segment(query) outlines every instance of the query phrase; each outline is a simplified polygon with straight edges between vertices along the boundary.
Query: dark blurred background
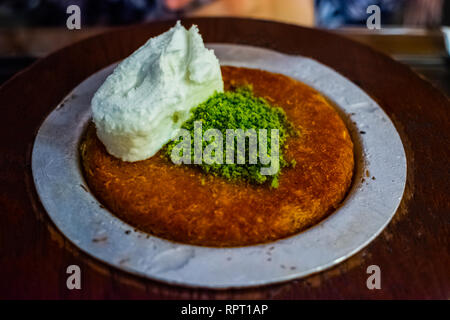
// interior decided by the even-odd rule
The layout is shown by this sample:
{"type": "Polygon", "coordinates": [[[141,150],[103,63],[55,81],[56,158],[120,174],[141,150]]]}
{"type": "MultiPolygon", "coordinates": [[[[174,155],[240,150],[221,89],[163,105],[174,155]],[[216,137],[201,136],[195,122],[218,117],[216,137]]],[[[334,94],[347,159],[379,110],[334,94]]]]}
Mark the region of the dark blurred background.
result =
{"type": "Polygon", "coordinates": [[[311,27],[325,28],[369,45],[390,55],[395,59],[407,64],[426,77],[441,89],[450,94],[450,76],[448,64],[448,52],[445,45],[445,41],[448,30],[445,26],[450,25],[450,0],[88,0],[0,0],[0,84],[36,59],[70,43],[103,31],[112,26],[167,19],[173,19],[188,16],[233,16],[265,19],[290,23],[311,27]],[[81,30],[67,30],[66,21],[69,16],[66,12],[68,5],[78,5],[81,11],[81,30]],[[369,5],[378,5],[381,10],[381,30],[369,30],[366,26],[366,21],[369,15],[366,11],[369,5]]]}
{"type": "Polygon", "coordinates": [[[85,26],[111,25],[119,25],[161,19],[167,19],[179,17],[186,15],[222,15],[258,17],[288,21],[304,25],[310,25],[314,23],[319,26],[329,28],[336,28],[344,26],[364,26],[367,18],[366,8],[371,5],[377,5],[381,8],[383,25],[398,25],[432,27],[440,26],[444,20],[448,20],[448,8],[445,8],[445,0],[215,0],[76,0],[0,0],[0,27],[29,26],[64,26],[66,21],[66,8],[70,5],[76,5],[80,7],[82,15],[82,21],[85,26]]]}

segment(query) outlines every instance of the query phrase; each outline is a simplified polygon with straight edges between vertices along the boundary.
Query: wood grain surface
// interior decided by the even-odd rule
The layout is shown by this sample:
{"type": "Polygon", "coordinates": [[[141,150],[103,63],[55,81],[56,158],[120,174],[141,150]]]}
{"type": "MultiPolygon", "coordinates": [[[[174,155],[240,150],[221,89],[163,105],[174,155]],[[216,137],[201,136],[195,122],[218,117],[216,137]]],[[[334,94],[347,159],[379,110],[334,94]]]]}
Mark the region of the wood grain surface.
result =
{"type": "Polygon", "coordinates": [[[290,54],[298,54],[313,58],[333,68],[357,84],[377,101],[390,117],[400,134],[406,151],[408,169],[406,190],[400,207],[393,220],[381,235],[362,251],[330,270],[302,279],[276,285],[240,290],[215,291],[171,286],[130,275],[108,266],[84,254],[63,236],[52,223],[40,203],[32,180],[31,165],[31,151],[37,130],[46,116],[73,88],[90,75],[104,67],[127,56],[150,37],[166,31],[174,22],[162,22],[121,28],[74,44],[40,60],[16,76],[0,88],[1,119],[0,136],[0,299],[13,298],[99,299],[103,298],[188,299],[288,299],[349,298],[387,299],[396,298],[450,298],[450,223],[449,214],[450,104],[448,98],[405,66],[363,45],[327,32],[272,22],[243,19],[215,18],[185,19],[184,25],[197,24],[206,42],[238,43],[264,47],[290,54]],[[66,286],[66,267],[72,264],[80,265],[82,273],[82,290],[68,290],[66,286]],[[366,286],[366,268],[373,263],[381,267],[381,290],[368,290],[366,286]]]}

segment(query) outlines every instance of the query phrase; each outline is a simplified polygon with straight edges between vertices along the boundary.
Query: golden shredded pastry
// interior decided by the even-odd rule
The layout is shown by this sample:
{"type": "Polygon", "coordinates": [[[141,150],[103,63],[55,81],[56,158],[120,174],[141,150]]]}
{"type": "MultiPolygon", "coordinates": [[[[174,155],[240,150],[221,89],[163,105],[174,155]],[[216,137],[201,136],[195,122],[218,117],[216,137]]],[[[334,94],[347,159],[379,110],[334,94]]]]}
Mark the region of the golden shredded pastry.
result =
{"type": "Polygon", "coordinates": [[[187,165],[177,166],[158,154],[147,160],[136,162],[124,162],[108,154],[96,135],[94,126],[90,125],[80,147],[83,168],[89,187],[102,203],[120,218],[139,229],[170,240],[197,245],[226,247],[249,245],[271,241],[295,234],[317,223],[333,211],[343,199],[351,183],[354,163],[353,144],[344,123],[335,110],[318,92],[308,86],[283,75],[252,69],[229,67],[221,67],[226,89],[251,83],[255,94],[284,109],[289,119],[299,131],[300,135],[287,140],[286,159],[295,159],[296,166],[283,168],[278,189],[244,183],[231,183],[219,177],[209,176],[192,166],[187,165]]]}

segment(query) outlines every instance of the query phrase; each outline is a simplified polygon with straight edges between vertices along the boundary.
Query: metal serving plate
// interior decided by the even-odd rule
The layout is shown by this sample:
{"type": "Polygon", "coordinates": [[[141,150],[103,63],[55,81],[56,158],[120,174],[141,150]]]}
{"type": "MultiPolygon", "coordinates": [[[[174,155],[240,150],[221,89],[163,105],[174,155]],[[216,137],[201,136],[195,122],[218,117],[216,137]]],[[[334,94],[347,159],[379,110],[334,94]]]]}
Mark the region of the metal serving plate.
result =
{"type": "Polygon", "coordinates": [[[355,144],[356,170],[353,184],[348,195],[340,208],[321,223],[295,236],[265,244],[232,248],[217,248],[188,245],[168,241],[139,231],[117,218],[101,205],[89,191],[80,169],[78,147],[81,136],[91,116],[90,101],[95,91],[112,71],[113,65],[93,75],[81,83],[44,121],[35,140],[32,156],[32,167],[35,184],[41,200],[50,217],[62,233],[82,250],[100,260],[125,271],[168,283],[197,287],[222,288],[255,286],[279,282],[306,276],[328,268],[346,259],[363,248],[382,231],[394,215],[401,200],[406,180],[406,158],[400,137],[390,120],[377,103],[354,84],[331,69],[311,59],[299,56],[291,56],[260,48],[239,45],[211,44],[222,64],[262,69],[272,72],[281,73],[304,82],[320,91],[334,103],[348,126],[355,144]]]}

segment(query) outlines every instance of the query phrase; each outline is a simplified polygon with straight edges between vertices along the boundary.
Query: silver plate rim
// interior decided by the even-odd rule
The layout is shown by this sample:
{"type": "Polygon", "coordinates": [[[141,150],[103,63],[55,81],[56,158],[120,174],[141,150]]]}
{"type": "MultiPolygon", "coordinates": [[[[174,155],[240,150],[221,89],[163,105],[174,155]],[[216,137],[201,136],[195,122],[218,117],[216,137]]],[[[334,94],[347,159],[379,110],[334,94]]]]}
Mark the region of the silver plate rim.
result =
{"type": "Polygon", "coordinates": [[[83,251],[97,259],[127,272],[162,282],[184,286],[217,289],[252,287],[287,281],[320,272],[341,262],[358,252],[378,236],[391,220],[401,202],[406,182],[406,157],[400,137],[389,118],[378,104],[356,85],[330,68],[312,59],[300,56],[293,56],[253,46],[222,44],[208,44],[215,52],[222,64],[262,69],[283,74],[304,82],[322,93],[335,104],[350,128],[353,140],[357,138],[361,156],[353,185],[346,198],[339,209],[316,226],[294,236],[269,243],[251,246],[232,248],[210,248],[176,243],[148,235],[133,228],[110,213],[90,193],[79,168],[78,142],[91,115],[89,108],[91,96],[114,67],[110,66],[92,75],[75,88],[46,118],[39,129],[32,151],[32,172],[37,192],[44,207],[57,228],[73,243],[83,251]],[[366,178],[362,181],[366,170],[377,179],[366,178]]]}

